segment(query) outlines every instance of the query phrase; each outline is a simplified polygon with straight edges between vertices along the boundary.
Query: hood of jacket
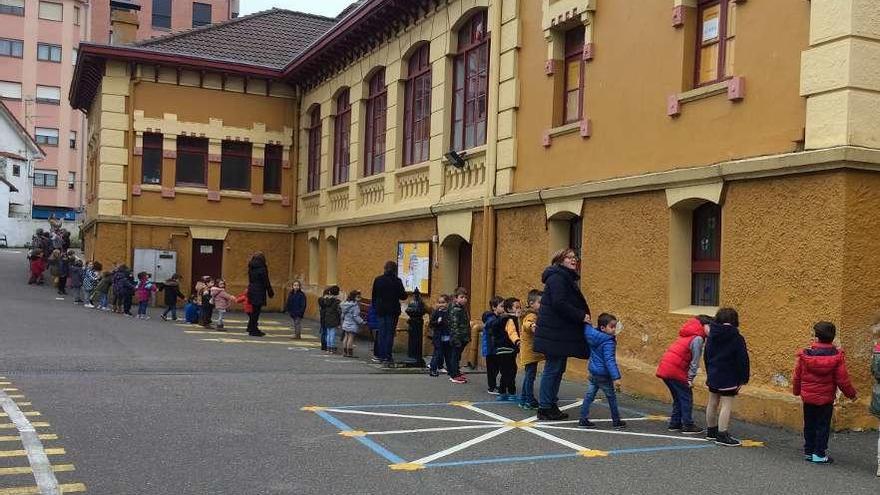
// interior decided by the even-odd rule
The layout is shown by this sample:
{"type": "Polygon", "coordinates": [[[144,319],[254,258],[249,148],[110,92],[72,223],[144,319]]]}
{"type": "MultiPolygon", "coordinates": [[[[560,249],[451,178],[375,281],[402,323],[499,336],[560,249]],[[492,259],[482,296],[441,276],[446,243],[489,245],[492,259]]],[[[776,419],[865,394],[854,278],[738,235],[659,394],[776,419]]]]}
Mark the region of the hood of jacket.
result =
{"type": "Polygon", "coordinates": [[[842,351],[837,348],[832,344],[817,343],[813,343],[810,348],[800,350],[798,355],[802,362],[802,366],[812,375],[818,377],[833,377],[836,369],[843,356],[842,351]]]}
{"type": "Polygon", "coordinates": [[[559,275],[567,278],[575,282],[580,279],[580,274],[577,272],[561,265],[551,265],[545,269],[542,275],[541,281],[545,284],[550,277],[554,275],[559,275]]]}
{"type": "Polygon", "coordinates": [[[355,301],[346,301],[348,300],[341,302],[340,306],[343,313],[344,314],[348,311],[353,307],[358,305],[359,304],[355,301]]]}
{"type": "Polygon", "coordinates": [[[496,318],[498,315],[495,314],[494,311],[485,311],[482,315],[481,320],[484,324],[484,325],[492,319],[496,318]]]}
{"type": "Polygon", "coordinates": [[[732,342],[739,338],[740,334],[739,329],[731,325],[723,325],[714,323],[710,323],[710,331],[711,339],[722,345],[732,342]]]}
{"type": "Polygon", "coordinates": [[[691,318],[684,323],[681,328],[679,332],[679,337],[694,337],[698,336],[704,338],[706,337],[706,333],[703,325],[698,318],[691,318]]]}

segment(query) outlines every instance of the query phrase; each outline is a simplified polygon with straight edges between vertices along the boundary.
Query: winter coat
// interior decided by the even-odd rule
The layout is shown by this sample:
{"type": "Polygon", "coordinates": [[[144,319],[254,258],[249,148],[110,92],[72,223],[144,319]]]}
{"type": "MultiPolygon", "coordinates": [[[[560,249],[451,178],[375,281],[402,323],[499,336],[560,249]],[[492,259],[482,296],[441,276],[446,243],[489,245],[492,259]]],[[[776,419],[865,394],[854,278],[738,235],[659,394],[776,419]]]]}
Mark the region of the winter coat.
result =
{"type": "Polygon", "coordinates": [[[235,297],[222,288],[218,287],[212,287],[210,290],[212,304],[219,310],[228,310],[231,305],[235,302],[235,297]]]}
{"type": "Polygon", "coordinates": [[[615,381],[620,379],[621,375],[616,360],[616,337],[601,331],[588,324],[584,324],[584,335],[590,349],[590,357],[588,369],[591,377],[606,377],[615,381]]]}
{"type": "Polygon", "coordinates": [[[679,332],[679,337],[669,347],[662,357],[656,372],[658,378],[687,383],[693,378],[689,375],[691,364],[694,358],[692,348],[693,342],[699,337],[703,342],[706,337],[704,326],[699,319],[691,318],[685,322],[679,332]]]}
{"type": "Polygon", "coordinates": [[[291,290],[286,301],[285,309],[292,318],[302,318],[304,317],[307,305],[307,298],[302,290],[291,290]]]}
{"type": "Polygon", "coordinates": [[[345,301],[340,304],[340,309],[342,316],[342,328],[344,332],[357,333],[359,330],[360,326],[366,323],[361,316],[360,311],[360,304],[356,301],[345,301]]]}
{"type": "Polygon", "coordinates": [[[875,380],[872,391],[872,398],[870,406],[870,410],[872,414],[880,418],[880,343],[874,347],[871,369],[873,377],[875,380]]]}
{"type": "Polygon", "coordinates": [[[431,314],[429,322],[429,328],[432,334],[432,338],[434,346],[443,341],[443,337],[449,337],[450,335],[448,316],[448,310],[445,308],[436,308],[431,314]]]}
{"type": "Polygon", "coordinates": [[[848,374],[843,351],[831,344],[815,343],[809,348],[799,351],[793,379],[793,392],[795,396],[800,396],[805,404],[820,405],[832,404],[835,400],[836,392],[838,388],[850,399],[855,399],[856,391],[852,385],[848,374]]]}
{"type": "Polygon", "coordinates": [[[107,294],[109,291],[113,281],[113,275],[106,271],[101,277],[95,288],[96,292],[103,294],[107,294]]]}
{"type": "Polygon", "coordinates": [[[711,325],[704,352],[704,360],[707,376],[707,384],[709,388],[719,390],[729,390],[739,387],[748,383],[750,374],[750,365],[748,352],[745,340],[737,328],[731,325],[720,325],[713,323],[711,325]]]}
{"type": "Polygon", "coordinates": [[[369,329],[373,330],[377,330],[380,326],[378,319],[378,314],[377,316],[375,305],[371,304],[368,311],[367,320],[367,325],[369,329]]]}
{"type": "Polygon", "coordinates": [[[235,302],[242,304],[243,310],[246,314],[251,314],[254,310],[253,306],[250,302],[246,290],[246,292],[240,295],[235,298],[235,302]]]}
{"type": "Polygon", "coordinates": [[[542,276],[542,281],[545,285],[538,317],[541,326],[535,331],[534,350],[549,356],[588,358],[590,351],[584,339],[583,328],[585,316],[591,312],[578,284],[580,277],[577,272],[561,265],[552,265],[545,270],[542,276]]]}
{"type": "Polygon", "coordinates": [[[184,307],[184,315],[186,323],[197,323],[199,320],[199,307],[193,302],[188,302],[184,307]]]}
{"type": "Polygon", "coordinates": [[[481,335],[481,353],[483,357],[495,355],[495,345],[493,339],[494,334],[493,329],[494,325],[498,322],[498,316],[492,311],[490,310],[483,313],[481,319],[483,323],[483,329],[481,335]]]}
{"type": "Polygon", "coordinates": [[[516,315],[506,314],[497,318],[497,323],[492,326],[492,339],[494,346],[493,350],[495,355],[507,355],[517,353],[520,340],[519,333],[520,322],[516,315]]]}
{"type": "Polygon", "coordinates": [[[33,258],[30,263],[31,274],[37,277],[42,277],[43,272],[45,268],[42,258],[33,258]]]}
{"type": "Polygon", "coordinates": [[[267,266],[263,263],[253,259],[249,264],[248,269],[248,277],[249,283],[247,289],[248,297],[251,305],[255,307],[260,307],[265,306],[267,302],[267,298],[274,298],[274,291],[271,285],[267,266]]]}
{"type": "Polygon", "coordinates": [[[70,273],[71,261],[69,257],[63,254],[58,261],[57,270],[57,277],[69,277],[70,273]]]}
{"type": "Polygon", "coordinates": [[[164,283],[163,292],[165,306],[176,306],[178,300],[184,299],[184,295],[180,292],[180,285],[178,281],[169,279],[164,283]]]}
{"type": "Polygon", "coordinates": [[[378,317],[390,316],[398,316],[401,314],[400,301],[406,300],[407,296],[401,279],[394,274],[384,274],[375,278],[372,288],[371,297],[372,304],[375,306],[378,317]]]}
{"type": "Polygon", "coordinates": [[[144,279],[139,281],[137,287],[135,291],[135,298],[137,302],[146,302],[150,300],[152,294],[157,291],[155,284],[149,279],[144,279]]]}
{"type": "Polygon", "coordinates": [[[545,356],[534,351],[534,338],[537,322],[538,315],[533,311],[529,310],[525,312],[520,329],[520,350],[519,359],[522,366],[543,361],[545,356]]]}
{"type": "Polygon", "coordinates": [[[82,266],[71,265],[69,272],[69,283],[71,288],[78,289],[83,286],[84,276],[84,270],[82,266]]]}
{"type": "Polygon", "coordinates": [[[454,303],[449,311],[449,325],[451,340],[452,344],[457,347],[464,347],[470,342],[471,338],[470,318],[465,307],[454,303]]]}
{"type": "Polygon", "coordinates": [[[133,294],[134,285],[132,279],[131,281],[129,272],[119,270],[113,274],[112,285],[114,293],[121,297],[127,297],[133,294]]]}
{"type": "Polygon", "coordinates": [[[338,328],[341,324],[341,317],[340,302],[337,297],[330,296],[326,296],[319,299],[320,316],[321,316],[325,328],[338,328]]]}
{"type": "Polygon", "coordinates": [[[85,268],[83,273],[83,277],[82,286],[85,291],[90,292],[94,290],[100,278],[100,274],[91,268],[85,268]]]}

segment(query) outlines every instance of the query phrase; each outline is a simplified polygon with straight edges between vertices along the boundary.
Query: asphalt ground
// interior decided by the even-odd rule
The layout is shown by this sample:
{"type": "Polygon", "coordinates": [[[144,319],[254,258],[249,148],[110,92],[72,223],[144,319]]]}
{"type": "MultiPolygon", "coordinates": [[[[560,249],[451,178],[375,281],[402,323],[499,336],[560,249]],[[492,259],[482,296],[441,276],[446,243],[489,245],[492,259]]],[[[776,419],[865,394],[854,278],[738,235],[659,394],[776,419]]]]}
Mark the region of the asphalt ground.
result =
{"type": "MultiPolygon", "coordinates": [[[[605,494],[788,493],[878,494],[880,485],[875,473],[877,432],[834,434],[830,443],[834,466],[815,466],[802,461],[800,433],[734,421],[732,433],[764,445],[729,449],[667,432],[662,416],[669,413],[666,405],[622,395],[623,416],[631,420],[625,434],[614,432],[606,422],[596,431],[578,431],[572,423],[535,425],[528,413],[486,394],[484,375],[472,374],[470,384],[456,386],[443,377],[384,371],[366,361],[371,343],[359,342],[356,360],[322,354],[314,337],[291,341],[285,315],[266,315],[268,337],[262,340],[243,335],[243,315],[231,315],[226,334],[158,320],[159,309],[151,308],[152,320],[142,321],[74,306],[71,296],[59,301],[49,288],[27,286],[24,252],[0,249],[0,375],[21,406],[36,426],[59,483],[74,493],[107,494],[402,494],[601,493],[605,494]]],[[[0,495],[22,493],[36,482],[30,473],[4,474],[3,468],[28,468],[28,457],[4,454],[22,449],[20,441],[0,441],[0,495]]],[[[563,405],[573,404],[583,394],[584,384],[565,382],[562,389],[563,405]]],[[[591,417],[606,420],[609,412],[600,402],[591,417]]],[[[15,435],[16,429],[0,429],[0,438],[15,435]]]]}

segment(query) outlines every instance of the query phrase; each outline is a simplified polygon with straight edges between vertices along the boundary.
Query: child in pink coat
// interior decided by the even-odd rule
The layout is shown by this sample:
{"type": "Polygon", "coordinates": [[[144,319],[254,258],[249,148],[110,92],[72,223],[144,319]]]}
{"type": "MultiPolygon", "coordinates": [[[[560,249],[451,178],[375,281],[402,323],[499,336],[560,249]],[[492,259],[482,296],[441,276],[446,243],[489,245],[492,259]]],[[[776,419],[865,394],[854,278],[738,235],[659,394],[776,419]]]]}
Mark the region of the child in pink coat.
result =
{"type": "Polygon", "coordinates": [[[219,331],[224,331],[224,316],[231,306],[236,300],[235,296],[232,295],[226,291],[226,285],[224,279],[218,279],[213,287],[210,288],[211,300],[217,312],[218,318],[216,324],[216,329],[219,331]]]}

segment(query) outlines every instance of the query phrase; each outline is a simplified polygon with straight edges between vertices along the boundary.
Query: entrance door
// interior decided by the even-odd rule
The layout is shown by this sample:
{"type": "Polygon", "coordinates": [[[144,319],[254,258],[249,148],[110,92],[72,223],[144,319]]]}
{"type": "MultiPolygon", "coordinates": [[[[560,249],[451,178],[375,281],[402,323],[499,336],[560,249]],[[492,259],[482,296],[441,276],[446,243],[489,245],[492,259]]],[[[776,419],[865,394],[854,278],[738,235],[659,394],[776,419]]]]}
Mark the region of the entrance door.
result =
{"type": "Polygon", "coordinates": [[[471,296],[472,266],[472,245],[467,242],[463,241],[459,244],[458,253],[458,286],[467,289],[469,296],[471,296]]]}
{"type": "Polygon", "coordinates": [[[222,277],[223,244],[223,240],[213,240],[193,239],[192,252],[192,269],[191,288],[193,288],[197,280],[204,276],[210,276],[216,279],[222,277]]]}

